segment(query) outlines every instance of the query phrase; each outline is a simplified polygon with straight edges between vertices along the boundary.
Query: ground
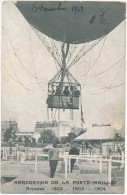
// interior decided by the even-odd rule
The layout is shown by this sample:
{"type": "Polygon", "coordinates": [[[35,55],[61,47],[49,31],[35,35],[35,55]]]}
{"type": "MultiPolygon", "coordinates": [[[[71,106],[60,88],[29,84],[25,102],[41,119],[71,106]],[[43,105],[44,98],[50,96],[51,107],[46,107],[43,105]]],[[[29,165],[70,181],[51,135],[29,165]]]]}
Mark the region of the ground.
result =
{"type": "Polygon", "coordinates": [[[68,174],[67,180],[66,178],[65,180],[64,168],[64,164],[61,160],[57,167],[55,178],[51,179],[50,176],[50,171],[48,161],[44,161],[39,164],[38,165],[37,173],[35,173],[35,165],[33,164],[21,164],[18,162],[14,162],[4,161],[1,163],[2,171],[2,184],[1,189],[2,193],[12,193],[14,194],[19,193],[17,194],[24,193],[35,193],[71,193],[83,193],[81,194],[89,193],[102,193],[100,194],[105,193],[103,194],[110,193],[124,193],[124,185],[123,180],[118,180],[116,177],[116,184],[111,186],[103,183],[107,181],[108,176],[107,175],[107,164],[103,163],[102,169],[102,173],[100,175],[99,170],[99,163],[93,162],[92,163],[88,162],[79,162],[75,167],[75,171],[74,169],[73,173],[68,174]]]}

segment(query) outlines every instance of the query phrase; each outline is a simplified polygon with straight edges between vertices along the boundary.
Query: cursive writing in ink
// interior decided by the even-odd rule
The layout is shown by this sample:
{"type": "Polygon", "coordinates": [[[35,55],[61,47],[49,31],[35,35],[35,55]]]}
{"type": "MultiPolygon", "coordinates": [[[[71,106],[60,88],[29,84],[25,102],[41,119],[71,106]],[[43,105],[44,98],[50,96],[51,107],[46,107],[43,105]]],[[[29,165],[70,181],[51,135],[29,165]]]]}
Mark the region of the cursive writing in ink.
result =
{"type": "Polygon", "coordinates": [[[43,11],[47,12],[54,11],[65,11],[65,7],[62,7],[62,2],[59,2],[57,6],[55,7],[46,7],[42,1],[41,5],[40,2],[36,2],[32,4],[32,9],[34,12],[39,11],[43,11]]]}
{"type": "Polygon", "coordinates": [[[73,5],[72,7],[72,11],[74,14],[75,15],[79,12],[83,12],[84,11],[84,7],[82,6],[80,6],[76,5],[78,6],[73,5]]]}
{"type": "Polygon", "coordinates": [[[97,23],[103,24],[107,24],[106,20],[104,16],[105,16],[105,10],[103,13],[98,16],[97,15],[97,14],[92,16],[89,21],[90,24],[97,23]]]}

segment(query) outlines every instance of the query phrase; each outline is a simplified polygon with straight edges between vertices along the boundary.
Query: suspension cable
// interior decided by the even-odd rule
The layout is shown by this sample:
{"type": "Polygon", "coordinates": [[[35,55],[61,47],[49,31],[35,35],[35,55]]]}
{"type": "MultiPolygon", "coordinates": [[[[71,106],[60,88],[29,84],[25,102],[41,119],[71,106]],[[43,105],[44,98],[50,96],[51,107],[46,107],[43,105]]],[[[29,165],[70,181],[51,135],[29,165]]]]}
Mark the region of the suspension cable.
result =
{"type": "Polygon", "coordinates": [[[51,49],[48,45],[46,41],[43,39],[42,40],[42,36],[41,38],[37,30],[35,30],[35,28],[30,24],[29,24],[37,36],[43,44],[47,49],[48,51],[57,63],[61,69],[61,66],[54,54],[52,50],[51,52],[51,49]]]}
{"type": "Polygon", "coordinates": [[[81,54],[75,61],[68,66],[69,69],[71,67],[81,59],[81,57],[85,55],[99,43],[104,37],[101,38],[95,42],[94,40],[94,42],[91,47],[90,47],[81,54]]]}
{"type": "MultiPolygon", "coordinates": [[[[6,45],[7,51],[10,61],[11,66],[13,70],[14,74],[17,79],[17,82],[25,89],[29,91],[31,90],[27,88],[26,88],[22,82],[21,82],[16,73],[14,69],[14,68],[11,58],[8,47],[6,38],[4,32],[3,34],[5,39],[5,43],[6,45]]],[[[11,75],[11,77],[12,77],[12,76],[11,75]]]]}
{"type": "Polygon", "coordinates": [[[108,87],[103,91],[99,93],[95,93],[89,92],[87,89],[86,92],[92,95],[100,95],[106,92],[111,89],[112,85],[115,81],[117,77],[118,76],[120,71],[123,64],[122,62],[121,65],[117,73],[112,81],[109,86],[110,87],[108,87]]]}
{"type": "MultiPolygon", "coordinates": [[[[10,38],[5,28],[3,28],[6,32],[6,34],[7,36],[13,51],[15,55],[19,62],[19,63],[28,74],[32,77],[36,79],[37,79],[33,74],[28,71],[18,56],[10,40],[10,38]]],[[[3,23],[3,25],[4,25],[4,24],[3,23]]]]}

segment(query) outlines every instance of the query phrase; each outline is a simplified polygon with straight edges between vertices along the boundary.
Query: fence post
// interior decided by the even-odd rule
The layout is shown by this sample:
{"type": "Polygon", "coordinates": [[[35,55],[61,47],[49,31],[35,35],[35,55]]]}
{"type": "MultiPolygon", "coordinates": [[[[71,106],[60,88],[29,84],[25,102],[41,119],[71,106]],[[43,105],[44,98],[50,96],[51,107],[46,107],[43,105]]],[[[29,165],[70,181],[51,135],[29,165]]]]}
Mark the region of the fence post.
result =
{"type": "Polygon", "coordinates": [[[122,163],[121,168],[125,167],[124,166],[124,152],[122,152],[122,163]]]}
{"type": "Polygon", "coordinates": [[[7,147],[4,148],[5,150],[4,149],[5,153],[5,160],[7,160],[8,154],[8,148],[7,147]]]}
{"type": "Polygon", "coordinates": [[[13,163],[13,152],[11,152],[11,162],[9,163],[13,163]]]}
{"type": "Polygon", "coordinates": [[[95,163],[97,163],[97,154],[94,154],[95,159],[95,163]]]}
{"type": "Polygon", "coordinates": [[[66,156],[64,160],[65,164],[65,179],[67,179],[67,162],[68,158],[66,156]]]}
{"type": "Polygon", "coordinates": [[[111,187],[111,174],[112,162],[111,161],[112,157],[110,155],[110,158],[108,162],[108,181],[111,187]]]}
{"type": "Polygon", "coordinates": [[[69,157],[69,174],[71,171],[71,159],[69,157]]]}
{"type": "Polygon", "coordinates": [[[35,157],[35,174],[37,171],[37,154],[35,157]]]}
{"type": "Polygon", "coordinates": [[[102,173],[102,156],[100,154],[100,173],[102,173]]]}
{"type": "Polygon", "coordinates": [[[1,148],[3,149],[3,159],[6,159],[6,155],[7,157],[5,147],[1,148]]]}

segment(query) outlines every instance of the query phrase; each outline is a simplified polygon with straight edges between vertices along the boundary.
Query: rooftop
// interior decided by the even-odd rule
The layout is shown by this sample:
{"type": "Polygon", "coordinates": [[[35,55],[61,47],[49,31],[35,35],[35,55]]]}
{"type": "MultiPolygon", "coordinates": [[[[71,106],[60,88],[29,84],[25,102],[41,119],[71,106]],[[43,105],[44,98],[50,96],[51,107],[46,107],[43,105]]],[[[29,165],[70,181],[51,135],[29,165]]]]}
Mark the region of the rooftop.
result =
{"type": "Polygon", "coordinates": [[[112,127],[110,126],[101,126],[97,127],[92,127],[87,130],[88,131],[84,133],[76,138],[75,137],[75,141],[82,140],[112,140],[114,137],[115,133],[112,127]]]}

